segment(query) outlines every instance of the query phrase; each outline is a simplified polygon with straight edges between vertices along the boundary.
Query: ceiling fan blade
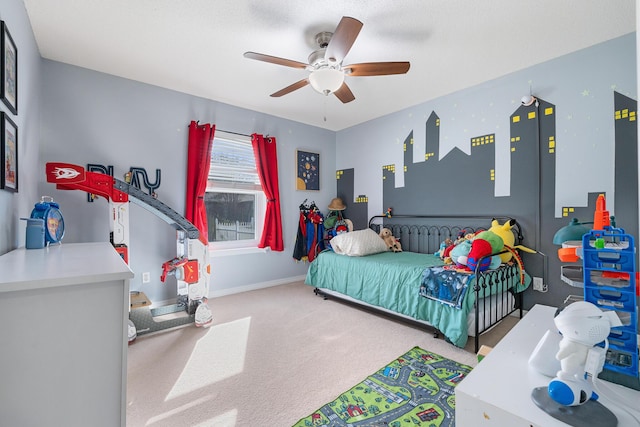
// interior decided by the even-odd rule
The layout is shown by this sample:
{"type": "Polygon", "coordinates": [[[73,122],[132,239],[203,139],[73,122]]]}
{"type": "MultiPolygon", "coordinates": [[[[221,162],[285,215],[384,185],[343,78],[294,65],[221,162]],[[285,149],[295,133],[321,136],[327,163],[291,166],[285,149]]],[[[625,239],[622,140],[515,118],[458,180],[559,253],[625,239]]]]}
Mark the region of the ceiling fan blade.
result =
{"type": "Polygon", "coordinates": [[[307,79],[303,79],[276,92],[270,95],[272,97],[280,97],[308,85],[309,84],[309,80],[307,79]]]}
{"type": "Polygon", "coordinates": [[[341,20],[333,34],[326,49],[325,55],[325,59],[330,62],[342,63],[342,61],[349,51],[354,43],[363,25],[362,22],[354,18],[344,16],[341,20]]]}
{"type": "Polygon", "coordinates": [[[305,69],[307,68],[308,64],[296,61],[278,57],[262,54],[254,52],[245,52],[243,57],[247,58],[280,65],[294,68],[305,69]]]}
{"type": "Polygon", "coordinates": [[[402,74],[407,73],[410,67],[410,62],[373,62],[371,63],[364,63],[348,65],[343,67],[346,71],[346,75],[353,76],[372,76],[385,75],[402,74]]]}
{"type": "Polygon", "coordinates": [[[350,89],[347,85],[346,83],[343,83],[340,88],[336,91],[335,90],[334,94],[341,102],[346,103],[350,102],[356,99],[355,98],[355,97],[350,89]]]}

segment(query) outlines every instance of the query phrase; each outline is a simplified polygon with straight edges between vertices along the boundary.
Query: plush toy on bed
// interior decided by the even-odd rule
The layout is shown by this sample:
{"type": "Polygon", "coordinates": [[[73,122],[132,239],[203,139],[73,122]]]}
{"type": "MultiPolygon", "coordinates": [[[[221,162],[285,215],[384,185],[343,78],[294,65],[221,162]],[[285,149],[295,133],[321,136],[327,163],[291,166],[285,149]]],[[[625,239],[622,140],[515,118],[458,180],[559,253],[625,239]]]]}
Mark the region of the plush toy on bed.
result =
{"type": "Polygon", "coordinates": [[[471,249],[471,240],[463,240],[457,244],[452,247],[448,254],[452,265],[458,268],[462,268],[466,267],[468,255],[471,249]]]}
{"type": "MultiPolygon", "coordinates": [[[[515,235],[511,230],[515,224],[515,220],[509,220],[503,224],[499,224],[499,223],[495,218],[492,222],[491,228],[489,230],[499,235],[503,240],[505,249],[519,249],[529,253],[536,253],[536,251],[522,245],[515,245],[515,235]]],[[[510,261],[514,252],[510,250],[510,252],[500,255],[504,263],[510,261]]]]}
{"type": "Polygon", "coordinates": [[[438,251],[433,254],[443,259],[445,258],[445,251],[449,246],[453,245],[453,241],[449,238],[446,238],[445,241],[441,242],[440,246],[438,251]]]}
{"type": "MultiPolygon", "coordinates": [[[[504,247],[504,241],[500,236],[492,231],[488,230],[478,233],[475,237],[472,242],[470,251],[467,260],[467,265],[471,270],[475,270],[482,257],[496,254],[502,251],[504,247]]],[[[479,271],[496,268],[500,265],[502,261],[499,255],[482,259],[479,267],[479,271]]]]}
{"type": "Polygon", "coordinates": [[[386,228],[382,228],[379,234],[380,236],[386,243],[388,248],[394,252],[401,252],[402,248],[400,242],[393,235],[390,229],[386,228]]]}
{"type": "MultiPolygon", "coordinates": [[[[468,265],[471,269],[475,269],[479,259],[483,256],[495,254],[504,250],[509,252],[500,255],[501,262],[509,262],[514,256],[520,267],[523,270],[522,262],[517,253],[516,249],[520,249],[530,253],[535,253],[536,251],[521,245],[514,246],[515,236],[510,229],[516,224],[514,220],[506,221],[503,225],[494,219],[489,230],[479,233],[474,240],[471,251],[469,254],[468,265]]],[[[480,271],[492,268],[487,260],[483,260],[480,271]]]]}

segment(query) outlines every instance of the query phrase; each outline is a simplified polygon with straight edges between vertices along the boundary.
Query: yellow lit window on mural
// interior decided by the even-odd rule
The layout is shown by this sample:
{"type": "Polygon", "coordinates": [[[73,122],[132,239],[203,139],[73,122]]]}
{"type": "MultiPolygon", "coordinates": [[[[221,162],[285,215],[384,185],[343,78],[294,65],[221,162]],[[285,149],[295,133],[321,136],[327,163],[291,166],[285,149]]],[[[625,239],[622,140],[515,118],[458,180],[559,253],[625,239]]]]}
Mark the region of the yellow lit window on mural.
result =
{"type": "Polygon", "coordinates": [[[636,113],[637,112],[633,111],[629,113],[629,120],[631,121],[635,121],[636,119],[636,113]]]}
{"type": "Polygon", "coordinates": [[[537,116],[536,115],[535,111],[532,111],[528,113],[528,119],[533,119],[537,116]]]}
{"type": "Polygon", "coordinates": [[[547,107],[545,110],[545,115],[552,115],[553,113],[553,107],[547,107]]]}
{"type": "Polygon", "coordinates": [[[512,118],[513,123],[516,123],[520,121],[520,116],[513,116],[513,120],[512,118]]]}

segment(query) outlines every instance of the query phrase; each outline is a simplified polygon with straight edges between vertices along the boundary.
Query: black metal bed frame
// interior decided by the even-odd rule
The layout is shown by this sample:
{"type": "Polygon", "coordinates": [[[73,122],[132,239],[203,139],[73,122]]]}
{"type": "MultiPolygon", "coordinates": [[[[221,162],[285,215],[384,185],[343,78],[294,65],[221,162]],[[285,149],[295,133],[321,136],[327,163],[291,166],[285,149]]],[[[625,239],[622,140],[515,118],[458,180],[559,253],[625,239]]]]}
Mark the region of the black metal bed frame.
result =
{"type": "MultiPolygon", "coordinates": [[[[515,238],[515,245],[521,244],[523,240],[522,231],[517,221],[509,217],[466,216],[396,215],[389,217],[385,215],[380,215],[371,217],[368,227],[379,233],[382,227],[390,229],[395,237],[400,241],[403,251],[433,254],[439,250],[441,242],[448,238],[455,240],[460,233],[473,233],[486,229],[493,219],[497,219],[501,224],[507,221],[513,221],[512,231],[515,238]],[[439,225],[446,221],[446,225],[439,225]]],[[[475,353],[479,350],[481,333],[487,331],[506,317],[519,310],[519,317],[523,318],[523,301],[522,292],[515,292],[516,286],[519,282],[520,272],[516,263],[502,265],[494,270],[479,271],[476,267],[473,291],[475,292],[475,353]],[[509,297],[508,293],[512,294],[515,299],[515,305],[512,309],[508,303],[509,297]],[[496,295],[495,301],[491,298],[483,298],[484,295],[496,295]],[[480,312],[484,314],[481,325],[480,312]]],[[[335,297],[334,293],[329,295],[316,288],[314,293],[326,297],[335,297]]],[[[432,326],[435,330],[434,336],[443,335],[438,329],[432,326]]],[[[509,252],[504,250],[500,254],[509,252]]],[[[482,258],[477,264],[481,264],[482,258]]]]}

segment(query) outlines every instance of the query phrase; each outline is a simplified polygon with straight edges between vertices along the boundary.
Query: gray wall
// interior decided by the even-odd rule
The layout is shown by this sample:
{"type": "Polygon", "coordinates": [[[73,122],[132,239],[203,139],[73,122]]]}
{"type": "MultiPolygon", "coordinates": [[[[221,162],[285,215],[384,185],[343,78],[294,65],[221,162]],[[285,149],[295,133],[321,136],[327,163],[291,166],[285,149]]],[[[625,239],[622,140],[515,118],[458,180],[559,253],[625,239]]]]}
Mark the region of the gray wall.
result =
{"type": "Polygon", "coordinates": [[[20,221],[20,217],[29,216],[34,204],[40,199],[37,186],[40,176],[34,173],[36,171],[41,141],[39,133],[40,129],[41,111],[39,100],[41,81],[41,60],[22,0],[3,0],[0,10],[0,19],[6,23],[17,48],[18,56],[18,115],[13,115],[1,101],[0,110],[8,114],[11,119],[18,127],[18,193],[13,193],[0,189],[0,255],[25,244],[25,221],[20,221]]]}
{"type": "MultiPolygon", "coordinates": [[[[120,177],[133,166],[145,168],[150,175],[161,169],[161,185],[156,191],[160,200],[180,213],[184,213],[188,127],[191,120],[214,124],[221,130],[250,134],[254,132],[275,136],[278,144],[279,172],[285,252],[268,252],[212,258],[211,294],[216,295],[250,289],[258,285],[275,284],[305,275],[307,264],[293,262],[292,255],[298,220],[298,207],[305,198],[313,199],[321,206],[326,206],[335,193],[335,136],[333,132],[200,98],[44,59],[43,63],[42,128],[43,145],[40,164],[34,172],[40,180],[39,192],[52,196],[59,202],[65,218],[66,228],[65,242],[108,241],[109,224],[107,202],[101,199],[89,204],[81,191],[60,191],[45,182],[44,166],[47,161],[62,161],[85,166],[90,163],[114,166],[114,176],[120,177]],[[301,147],[318,150],[322,155],[321,192],[295,191],[295,149],[301,147]]],[[[130,225],[130,265],[136,275],[131,284],[132,289],[144,291],[152,301],[164,301],[175,297],[175,279],[170,277],[165,285],[159,281],[162,263],[176,256],[174,229],[139,206],[131,204],[130,225]],[[142,284],[142,272],[151,272],[152,283],[142,284]]]]}
{"type": "MultiPolygon", "coordinates": [[[[525,303],[528,307],[538,302],[558,306],[568,294],[583,294],[580,288],[571,287],[560,280],[560,265],[556,255],[557,247],[551,243],[554,232],[570,220],[561,217],[563,206],[576,209],[578,218],[585,221],[593,218],[593,193],[607,193],[607,208],[615,215],[615,201],[632,202],[619,211],[626,221],[617,225],[637,231],[638,223],[637,202],[637,121],[627,121],[624,127],[614,119],[614,111],[626,104],[634,113],[637,96],[636,75],[636,34],[625,36],[573,53],[435,100],[338,132],[336,142],[341,154],[335,159],[339,170],[353,169],[353,194],[368,196],[368,216],[381,214],[390,206],[398,214],[472,214],[515,215],[525,226],[525,244],[547,254],[549,272],[545,274],[542,258],[527,256],[525,262],[535,276],[548,277],[548,293],[526,292],[525,303]],[[542,100],[539,108],[520,106],[520,99],[531,92],[542,100]],[[472,148],[471,138],[494,134],[495,141],[487,146],[472,148]],[[634,192],[627,197],[615,197],[616,182],[622,192],[634,192]],[[551,155],[548,148],[550,135],[554,137],[556,147],[551,155]],[[540,169],[535,165],[539,132],[540,169]],[[529,118],[529,113],[535,113],[540,119],[539,124],[529,118]],[[621,158],[633,158],[626,167],[622,167],[621,158]],[[490,181],[490,168],[495,168],[495,181],[490,181]],[[385,165],[395,165],[394,172],[383,170],[385,165]],[[434,112],[440,120],[437,127],[433,125],[434,112]],[[516,143],[511,142],[514,135],[523,137],[516,143]],[[363,154],[361,141],[366,141],[367,149],[363,154]],[[435,153],[427,161],[424,153],[435,153]],[[513,123],[514,114],[522,119],[513,123]]],[[[438,84],[425,80],[424,84],[438,84]]]]}

